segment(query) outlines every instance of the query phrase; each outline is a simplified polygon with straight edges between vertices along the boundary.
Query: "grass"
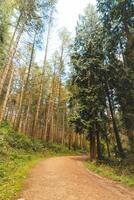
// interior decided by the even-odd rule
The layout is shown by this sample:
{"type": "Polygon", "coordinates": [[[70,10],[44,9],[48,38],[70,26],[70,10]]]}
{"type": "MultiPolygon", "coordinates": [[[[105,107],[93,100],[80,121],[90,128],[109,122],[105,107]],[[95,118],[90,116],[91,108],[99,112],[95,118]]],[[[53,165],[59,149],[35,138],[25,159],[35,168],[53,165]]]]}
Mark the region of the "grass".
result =
{"type": "Polygon", "coordinates": [[[0,183],[0,199],[3,200],[9,200],[13,198],[13,197],[15,198],[17,194],[21,189],[23,185],[23,181],[26,177],[31,168],[41,159],[40,155],[35,155],[37,156],[31,155],[27,155],[21,154],[21,158],[13,160],[14,161],[5,162],[3,165],[1,162],[0,167],[0,169],[2,177],[0,183]]]}
{"type": "Polygon", "coordinates": [[[62,145],[54,144],[48,143],[50,144],[44,144],[42,141],[38,140],[33,140],[24,135],[19,133],[15,133],[13,129],[8,124],[4,124],[0,129],[0,200],[10,200],[15,199],[17,198],[17,194],[22,190],[24,180],[27,176],[31,169],[39,160],[54,156],[71,155],[76,155],[76,152],[72,151],[69,151],[67,147],[62,145]]]}
{"type": "Polygon", "coordinates": [[[110,179],[118,182],[123,184],[125,186],[134,187],[134,159],[132,155],[130,156],[128,156],[127,159],[123,160],[112,160],[114,161],[106,160],[101,162],[95,162],[85,161],[85,164],[87,168],[96,173],[102,176],[110,178],[110,179]]]}

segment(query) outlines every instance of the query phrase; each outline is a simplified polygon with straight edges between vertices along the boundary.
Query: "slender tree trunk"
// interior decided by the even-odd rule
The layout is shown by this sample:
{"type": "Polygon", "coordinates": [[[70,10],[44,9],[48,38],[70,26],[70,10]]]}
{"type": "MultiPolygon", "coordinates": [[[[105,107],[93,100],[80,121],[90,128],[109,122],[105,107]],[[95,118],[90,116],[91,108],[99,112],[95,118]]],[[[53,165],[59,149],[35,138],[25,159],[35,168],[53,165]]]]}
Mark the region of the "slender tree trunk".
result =
{"type": "Polygon", "coordinates": [[[18,44],[20,40],[22,34],[24,30],[25,25],[25,21],[24,21],[19,31],[15,42],[14,43],[13,49],[12,47],[9,53],[8,59],[6,65],[5,64],[4,69],[2,77],[0,81],[0,95],[1,97],[2,93],[5,81],[7,77],[9,71],[11,67],[11,64],[12,62],[17,49],[18,44]]]}
{"type": "MultiPolygon", "coordinates": [[[[46,115],[45,129],[44,136],[46,140],[46,138],[47,132],[49,123],[50,123],[54,123],[51,121],[55,119],[53,119],[54,115],[54,109],[55,99],[56,87],[55,74],[55,70],[56,70],[54,66],[54,69],[52,83],[52,87],[50,97],[48,103],[48,109],[46,115]]],[[[50,138],[53,133],[50,131],[49,135],[50,133],[49,138],[50,138]]],[[[55,135],[56,137],[57,140],[57,134],[55,135]]],[[[50,124],[50,128],[52,125],[50,124]]]]}
{"type": "Polygon", "coordinates": [[[75,133],[75,151],[78,147],[78,136],[77,138],[78,134],[79,133],[75,133]]]}
{"type": "Polygon", "coordinates": [[[72,133],[71,135],[71,130],[69,130],[69,136],[68,141],[68,145],[69,151],[71,149],[72,139],[71,137],[72,133]]]}
{"type": "Polygon", "coordinates": [[[52,112],[52,117],[51,128],[50,133],[51,131],[51,141],[53,144],[54,140],[54,114],[52,112]]]}
{"type": "Polygon", "coordinates": [[[60,111],[61,97],[61,80],[59,76],[58,90],[58,102],[57,115],[57,134],[59,135],[60,121],[60,111]]]}
{"type": "Polygon", "coordinates": [[[82,150],[82,134],[80,134],[80,147],[82,150]]]}
{"type": "Polygon", "coordinates": [[[17,32],[18,30],[19,25],[22,17],[22,12],[21,12],[17,21],[17,23],[12,36],[11,40],[9,45],[8,52],[10,52],[13,45],[14,40],[17,32]]]}
{"type": "Polygon", "coordinates": [[[107,148],[108,159],[109,157],[110,159],[111,155],[109,146],[109,142],[108,137],[106,132],[105,135],[105,140],[107,148]]]}
{"type": "Polygon", "coordinates": [[[100,138],[98,130],[96,133],[97,145],[97,157],[100,161],[102,158],[102,150],[101,149],[100,138]]]}
{"type": "Polygon", "coordinates": [[[109,105],[110,110],[112,119],[113,127],[114,131],[117,144],[118,151],[120,156],[123,157],[124,155],[124,154],[121,142],[119,134],[116,123],[115,119],[112,105],[109,91],[108,84],[107,82],[106,84],[107,94],[109,105]]]}
{"type": "Polygon", "coordinates": [[[13,67],[10,78],[7,90],[5,98],[3,104],[1,113],[0,118],[0,124],[1,124],[4,118],[4,116],[7,104],[10,92],[13,79],[14,73],[14,69],[15,71],[14,67],[13,67]]]}
{"type": "Polygon", "coordinates": [[[96,153],[95,140],[95,133],[93,132],[91,133],[90,134],[90,159],[92,162],[95,158],[96,160],[96,153]]]}
{"type": "MultiPolygon", "coordinates": [[[[43,93],[44,85],[44,79],[46,68],[47,59],[48,51],[49,42],[51,27],[51,15],[50,17],[49,26],[48,28],[47,39],[45,51],[44,60],[42,72],[41,84],[40,88],[40,92],[38,101],[37,106],[35,117],[35,119],[33,131],[34,132],[36,131],[36,127],[38,123],[38,120],[41,106],[41,102],[43,93]]],[[[52,16],[52,13],[51,14],[52,16]]]]}
{"type": "Polygon", "coordinates": [[[51,95],[49,98],[48,106],[48,110],[46,114],[46,121],[45,126],[44,137],[44,141],[47,141],[48,137],[48,134],[47,136],[48,132],[48,127],[50,120],[51,116],[49,115],[51,115],[50,110],[51,112],[51,95]]]}
{"type": "Polygon", "coordinates": [[[36,132],[37,128],[38,120],[40,111],[42,96],[43,90],[43,86],[41,83],[41,89],[40,90],[39,97],[38,101],[37,106],[35,117],[33,130],[33,134],[36,132]]]}
{"type": "Polygon", "coordinates": [[[28,107],[26,115],[25,124],[24,129],[24,133],[28,133],[27,129],[28,125],[28,120],[30,112],[31,104],[31,97],[28,104],[28,107]]]}
{"type": "Polygon", "coordinates": [[[64,140],[65,130],[65,117],[63,112],[63,122],[62,135],[62,146],[64,144],[64,140]]]}
{"type": "Polygon", "coordinates": [[[24,99],[27,89],[29,78],[31,70],[33,59],[34,55],[34,51],[36,39],[36,35],[37,33],[35,30],[35,33],[32,47],[30,59],[28,70],[28,74],[23,78],[25,79],[22,87],[21,96],[19,104],[19,106],[18,110],[16,123],[14,128],[15,128],[16,131],[18,129],[21,118],[22,109],[24,101],[24,99]]]}

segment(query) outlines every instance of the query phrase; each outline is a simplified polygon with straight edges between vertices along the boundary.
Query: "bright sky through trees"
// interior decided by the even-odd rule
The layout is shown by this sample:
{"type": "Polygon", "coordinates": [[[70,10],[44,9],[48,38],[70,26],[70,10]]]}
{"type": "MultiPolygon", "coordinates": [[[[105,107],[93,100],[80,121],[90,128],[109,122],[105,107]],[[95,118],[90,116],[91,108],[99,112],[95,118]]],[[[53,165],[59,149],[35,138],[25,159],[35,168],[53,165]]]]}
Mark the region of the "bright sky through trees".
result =
{"type": "MultiPolygon", "coordinates": [[[[51,33],[50,38],[51,36],[50,43],[50,44],[48,52],[48,56],[50,59],[54,51],[58,48],[60,44],[59,43],[58,33],[61,28],[66,27],[69,32],[70,32],[71,36],[75,36],[75,27],[76,27],[79,14],[82,14],[89,3],[91,4],[95,4],[96,2],[96,0],[58,0],[58,2],[56,8],[57,12],[54,23],[51,33]]],[[[37,62],[41,64],[43,62],[43,58],[44,50],[41,52],[40,50],[37,54],[37,58],[36,56],[37,62]]]]}
{"type": "Polygon", "coordinates": [[[89,3],[94,4],[95,4],[96,0],[59,0],[57,5],[58,17],[57,16],[58,20],[58,26],[60,27],[65,26],[70,32],[74,32],[76,25],[76,23],[78,19],[78,15],[83,12],[84,8],[86,8],[86,7],[89,3]]]}

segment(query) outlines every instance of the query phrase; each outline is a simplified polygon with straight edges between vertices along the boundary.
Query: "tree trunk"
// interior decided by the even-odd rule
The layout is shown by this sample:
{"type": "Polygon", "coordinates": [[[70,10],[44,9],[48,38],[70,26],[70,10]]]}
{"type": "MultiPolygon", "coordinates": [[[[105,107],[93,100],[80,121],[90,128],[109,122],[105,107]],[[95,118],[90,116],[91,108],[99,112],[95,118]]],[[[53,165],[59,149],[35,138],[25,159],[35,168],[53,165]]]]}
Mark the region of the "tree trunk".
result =
{"type": "Polygon", "coordinates": [[[109,157],[110,159],[111,155],[109,145],[109,143],[107,133],[105,133],[105,140],[107,148],[108,159],[109,157]]]}
{"type": "Polygon", "coordinates": [[[64,140],[65,130],[65,117],[63,112],[63,122],[62,135],[62,146],[64,144],[64,140]]]}
{"type": "Polygon", "coordinates": [[[97,156],[98,160],[101,160],[102,158],[102,153],[100,141],[100,137],[98,131],[98,129],[96,133],[97,145],[97,156]]]}
{"type": "Polygon", "coordinates": [[[8,100],[10,92],[13,79],[14,74],[14,70],[15,70],[13,67],[11,74],[8,86],[5,98],[3,104],[1,113],[0,118],[0,124],[1,124],[4,117],[5,112],[8,100]]]}
{"type": "Polygon", "coordinates": [[[19,31],[15,42],[13,48],[12,47],[9,53],[8,59],[6,65],[5,64],[4,69],[2,77],[0,81],[0,97],[1,97],[5,81],[7,77],[9,71],[11,67],[11,64],[12,62],[17,49],[18,44],[20,40],[22,34],[24,30],[25,25],[25,21],[24,21],[19,31]]]}
{"type": "Polygon", "coordinates": [[[24,133],[28,134],[26,133],[28,133],[27,129],[28,125],[28,120],[30,112],[31,102],[31,97],[28,104],[28,107],[26,115],[24,129],[24,133]]]}
{"type": "Polygon", "coordinates": [[[92,162],[95,158],[96,160],[96,153],[95,140],[95,133],[93,132],[94,133],[90,133],[90,159],[92,162]]]}
{"type": "Polygon", "coordinates": [[[124,155],[123,149],[122,146],[121,141],[117,127],[115,119],[112,105],[111,100],[110,94],[108,86],[108,83],[106,83],[107,94],[109,105],[110,110],[112,119],[113,127],[114,131],[117,144],[117,145],[119,156],[123,157],[124,155]]]}
{"type": "MultiPolygon", "coordinates": [[[[50,17],[49,26],[48,28],[47,39],[45,51],[44,60],[42,72],[41,82],[40,91],[39,97],[38,101],[37,106],[35,117],[35,119],[33,131],[34,132],[36,131],[36,127],[38,122],[38,119],[40,111],[42,97],[43,93],[44,85],[44,79],[46,68],[47,59],[48,51],[49,42],[51,27],[51,15],[50,17]]],[[[52,16],[52,13],[51,14],[52,16]]]]}
{"type": "Polygon", "coordinates": [[[35,31],[34,39],[33,41],[31,54],[30,59],[28,70],[28,74],[23,78],[25,79],[23,84],[22,87],[21,96],[19,104],[19,106],[18,110],[16,123],[14,128],[15,128],[16,131],[18,129],[21,118],[22,109],[24,101],[24,99],[27,89],[29,78],[31,70],[33,58],[34,56],[34,51],[36,39],[36,36],[37,32],[35,31]]]}

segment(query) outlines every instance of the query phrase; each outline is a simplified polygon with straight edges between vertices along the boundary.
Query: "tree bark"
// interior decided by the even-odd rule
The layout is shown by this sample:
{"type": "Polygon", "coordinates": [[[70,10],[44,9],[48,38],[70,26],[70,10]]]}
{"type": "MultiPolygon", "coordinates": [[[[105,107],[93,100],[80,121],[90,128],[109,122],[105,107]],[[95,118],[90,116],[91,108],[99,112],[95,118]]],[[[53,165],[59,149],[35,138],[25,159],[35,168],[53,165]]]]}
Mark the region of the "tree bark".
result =
{"type": "MultiPolygon", "coordinates": [[[[47,39],[45,51],[43,66],[42,72],[41,83],[40,88],[40,92],[38,101],[37,106],[35,117],[34,125],[33,130],[33,135],[36,130],[36,127],[38,123],[38,120],[41,106],[41,102],[43,93],[44,85],[44,79],[46,68],[47,59],[48,51],[49,42],[51,27],[51,18],[52,16],[50,16],[48,31],[47,35],[47,39]]],[[[52,11],[51,14],[52,15],[52,11]]]]}
{"type": "Polygon", "coordinates": [[[124,155],[123,149],[122,146],[120,137],[117,127],[114,115],[112,104],[109,90],[108,85],[108,83],[106,83],[107,96],[108,98],[109,106],[111,114],[113,126],[114,131],[117,144],[117,145],[119,156],[123,157],[124,155]]]}
{"type": "Polygon", "coordinates": [[[96,134],[97,146],[97,156],[98,160],[102,160],[102,152],[101,147],[100,138],[98,130],[97,130],[96,134]]]}
{"type": "Polygon", "coordinates": [[[15,69],[13,68],[15,67],[13,67],[10,78],[7,90],[5,98],[3,104],[1,113],[0,118],[0,125],[2,123],[4,116],[7,104],[10,92],[13,79],[15,69]]]}
{"type": "Polygon", "coordinates": [[[25,24],[25,20],[22,24],[22,25],[19,31],[16,39],[14,43],[13,48],[10,49],[9,55],[7,61],[7,62],[4,67],[3,75],[0,81],[0,97],[1,97],[5,81],[7,77],[8,73],[11,68],[11,64],[12,62],[17,49],[18,44],[20,40],[22,34],[24,30],[25,24]]]}
{"type": "Polygon", "coordinates": [[[16,123],[14,128],[15,128],[16,131],[18,129],[21,118],[22,109],[24,101],[24,99],[27,89],[29,78],[31,70],[33,59],[34,55],[34,51],[36,39],[36,36],[37,32],[35,31],[34,39],[33,41],[31,53],[29,65],[28,69],[28,73],[24,79],[25,79],[23,84],[22,87],[21,96],[19,104],[19,106],[18,110],[16,123]]]}
{"type": "Polygon", "coordinates": [[[93,132],[91,133],[90,134],[90,159],[92,162],[95,158],[96,160],[96,151],[95,138],[95,133],[93,132]]]}

